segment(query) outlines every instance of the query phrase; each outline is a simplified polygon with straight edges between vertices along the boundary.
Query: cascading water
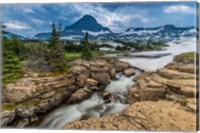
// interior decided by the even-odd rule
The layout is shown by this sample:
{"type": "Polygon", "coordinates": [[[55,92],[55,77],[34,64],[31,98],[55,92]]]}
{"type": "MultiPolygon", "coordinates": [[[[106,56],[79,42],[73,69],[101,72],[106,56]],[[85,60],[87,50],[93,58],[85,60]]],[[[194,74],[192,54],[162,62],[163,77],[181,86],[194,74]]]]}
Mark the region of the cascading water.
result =
{"type": "Polygon", "coordinates": [[[140,70],[135,69],[136,73],[134,76],[128,77],[124,76],[123,74],[119,73],[116,75],[117,80],[113,80],[110,84],[105,87],[105,91],[107,91],[111,93],[111,98],[112,98],[110,103],[106,103],[101,96],[99,92],[94,93],[90,98],[85,100],[80,103],[75,104],[71,105],[68,105],[60,107],[51,113],[47,116],[45,118],[40,124],[41,129],[42,128],[48,128],[57,129],[61,128],[67,123],[72,122],[78,120],[82,120],[87,119],[93,117],[98,118],[104,115],[118,113],[122,112],[128,105],[126,101],[127,93],[128,95],[128,90],[134,83],[132,79],[136,76],[142,73],[141,72],[140,70]]]}

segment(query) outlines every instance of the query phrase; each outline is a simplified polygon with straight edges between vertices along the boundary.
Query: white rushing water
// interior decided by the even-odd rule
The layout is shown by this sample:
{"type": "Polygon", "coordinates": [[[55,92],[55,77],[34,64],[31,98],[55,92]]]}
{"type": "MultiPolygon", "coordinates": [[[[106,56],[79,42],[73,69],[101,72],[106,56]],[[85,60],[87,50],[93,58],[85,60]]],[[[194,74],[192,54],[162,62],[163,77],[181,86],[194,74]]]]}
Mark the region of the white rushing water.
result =
{"type": "MultiPolygon", "coordinates": [[[[143,70],[148,71],[155,71],[158,69],[162,68],[173,60],[174,56],[178,55],[179,54],[187,52],[191,52],[196,51],[196,38],[192,37],[193,38],[189,38],[185,37],[187,38],[182,38],[179,40],[174,41],[170,42],[167,43],[168,47],[167,46],[164,50],[158,51],[147,51],[134,53],[130,53],[128,54],[135,55],[141,55],[150,56],[162,54],[169,54],[171,55],[161,57],[159,58],[139,58],[141,57],[134,58],[130,58],[122,57],[120,60],[127,62],[133,66],[134,66],[143,70]]],[[[110,54],[107,56],[118,56],[115,54],[110,54]]]]}
{"type": "Polygon", "coordinates": [[[103,99],[100,95],[99,92],[94,93],[90,98],[85,100],[80,103],[75,104],[71,105],[62,106],[55,110],[51,113],[46,116],[40,124],[39,126],[42,128],[55,129],[59,129],[63,127],[66,123],[72,122],[78,120],[87,119],[93,117],[98,118],[103,115],[118,113],[122,112],[128,105],[126,102],[126,98],[127,96],[128,90],[134,83],[132,79],[136,76],[141,73],[139,70],[135,70],[136,72],[135,76],[127,77],[121,74],[117,74],[116,77],[118,78],[117,80],[113,80],[110,84],[106,86],[105,90],[111,93],[112,97],[111,102],[109,103],[105,103],[103,99]]]}

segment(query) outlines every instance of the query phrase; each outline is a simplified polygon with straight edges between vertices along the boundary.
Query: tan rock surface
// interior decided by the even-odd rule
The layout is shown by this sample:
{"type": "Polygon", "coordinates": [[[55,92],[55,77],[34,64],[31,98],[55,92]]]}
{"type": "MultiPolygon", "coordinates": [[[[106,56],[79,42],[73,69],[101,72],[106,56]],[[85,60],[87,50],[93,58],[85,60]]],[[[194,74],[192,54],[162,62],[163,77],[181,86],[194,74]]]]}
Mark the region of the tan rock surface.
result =
{"type": "Polygon", "coordinates": [[[110,130],[138,130],[142,131],[146,130],[155,131],[195,131],[196,129],[196,117],[195,113],[188,112],[181,108],[180,109],[180,105],[173,102],[165,101],[151,102],[153,101],[145,101],[143,102],[138,102],[129,106],[129,107],[125,109],[121,115],[120,114],[116,114],[104,116],[100,118],[91,118],[87,120],[80,121],[74,122],[69,123],[64,126],[65,129],[89,129],[110,130]]]}

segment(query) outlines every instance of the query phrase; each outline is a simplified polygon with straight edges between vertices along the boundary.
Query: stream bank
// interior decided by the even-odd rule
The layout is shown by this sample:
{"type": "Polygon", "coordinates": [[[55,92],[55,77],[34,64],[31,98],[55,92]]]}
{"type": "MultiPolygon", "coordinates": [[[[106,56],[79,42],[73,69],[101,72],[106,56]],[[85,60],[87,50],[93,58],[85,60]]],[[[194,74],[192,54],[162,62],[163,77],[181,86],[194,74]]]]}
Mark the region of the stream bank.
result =
{"type": "Polygon", "coordinates": [[[96,92],[102,91],[102,87],[110,83],[112,79],[115,79],[115,75],[119,72],[124,73],[124,70],[131,68],[129,64],[112,58],[102,58],[98,59],[94,59],[89,61],[78,59],[71,63],[71,68],[67,74],[60,75],[56,76],[38,77],[34,75],[31,77],[25,77],[17,80],[16,82],[7,84],[2,90],[3,101],[2,105],[1,120],[1,125],[4,127],[17,127],[21,128],[24,127],[28,127],[33,124],[41,120],[39,116],[45,114],[54,108],[56,108],[63,103],[72,104],[80,103],[80,101],[87,99],[96,92]]]}
{"type": "Polygon", "coordinates": [[[120,113],[109,114],[98,118],[91,118],[87,120],[84,120],[67,123],[64,127],[64,129],[77,129],[100,130],[119,130],[150,131],[196,131],[198,128],[198,117],[197,115],[199,111],[198,108],[198,96],[199,92],[198,87],[198,79],[195,79],[199,72],[198,68],[195,63],[195,58],[183,58],[180,59],[179,57],[185,57],[181,55],[175,57],[173,61],[164,67],[153,72],[146,72],[134,78],[135,85],[128,91],[128,101],[129,105],[120,113]]]}

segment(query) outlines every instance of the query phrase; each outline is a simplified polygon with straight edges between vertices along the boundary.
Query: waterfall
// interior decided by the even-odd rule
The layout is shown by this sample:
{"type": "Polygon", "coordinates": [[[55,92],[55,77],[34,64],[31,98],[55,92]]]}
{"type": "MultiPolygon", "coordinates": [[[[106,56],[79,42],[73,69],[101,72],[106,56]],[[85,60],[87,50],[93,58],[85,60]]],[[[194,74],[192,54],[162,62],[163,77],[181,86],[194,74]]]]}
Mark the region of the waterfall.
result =
{"type": "Polygon", "coordinates": [[[112,114],[116,113],[120,113],[128,106],[127,101],[126,103],[127,99],[128,90],[134,83],[133,78],[142,72],[136,69],[135,68],[136,74],[133,76],[127,77],[121,73],[116,74],[117,80],[113,80],[110,84],[105,87],[105,91],[107,91],[111,93],[111,102],[109,103],[105,103],[99,92],[94,93],[91,97],[79,103],[71,105],[62,106],[55,110],[44,118],[44,120],[40,123],[39,127],[44,128],[55,129],[59,129],[61,128],[67,123],[79,120],[84,120],[88,119],[92,117],[98,118],[104,115],[112,114]]]}

